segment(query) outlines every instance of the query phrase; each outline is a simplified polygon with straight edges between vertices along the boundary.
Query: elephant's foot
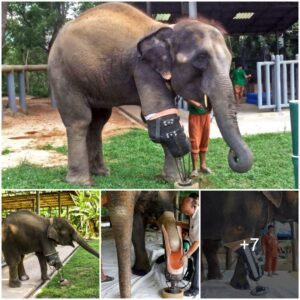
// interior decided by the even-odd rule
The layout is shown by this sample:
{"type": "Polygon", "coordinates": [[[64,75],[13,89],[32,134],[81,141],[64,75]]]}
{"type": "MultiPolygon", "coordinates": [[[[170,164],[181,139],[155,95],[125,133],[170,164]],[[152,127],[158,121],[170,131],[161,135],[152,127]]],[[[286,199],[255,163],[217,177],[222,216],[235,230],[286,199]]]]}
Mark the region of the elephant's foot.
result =
{"type": "Polygon", "coordinates": [[[231,279],[230,284],[233,288],[243,290],[248,290],[250,289],[250,285],[247,279],[248,278],[244,278],[236,279],[235,277],[231,279]]]}
{"type": "Polygon", "coordinates": [[[9,287],[13,288],[17,288],[21,286],[21,281],[19,280],[9,280],[9,287]]]}
{"type": "Polygon", "coordinates": [[[90,166],[90,171],[92,175],[99,176],[106,176],[110,175],[110,169],[104,166],[92,166],[91,168],[90,166]]]}
{"type": "Polygon", "coordinates": [[[94,184],[94,182],[90,176],[85,176],[75,175],[70,172],[68,172],[68,174],[66,178],[67,182],[71,183],[72,184],[77,184],[89,186],[94,184]]]}
{"type": "Polygon", "coordinates": [[[223,279],[223,275],[219,272],[217,272],[211,273],[213,272],[207,274],[207,280],[216,280],[214,279],[218,280],[222,280],[223,279]]]}
{"type": "Polygon", "coordinates": [[[46,274],[41,276],[42,281],[46,281],[50,279],[48,275],[46,274]]]}
{"type": "Polygon", "coordinates": [[[18,278],[22,281],[26,281],[30,279],[28,275],[27,274],[23,274],[18,278]]]}
{"type": "Polygon", "coordinates": [[[150,270],[141,269],[137,269],[133,267],[132,268],[132,274],[139,276],[145,276],[150,270]]]}
{"type": "Polygon", "coordinates": [[[168,172],[162,171],[162,175],[163,179],[169,183],[174,183],[180,179],[178,174],[176,170],[176,172],[168,172]]]}

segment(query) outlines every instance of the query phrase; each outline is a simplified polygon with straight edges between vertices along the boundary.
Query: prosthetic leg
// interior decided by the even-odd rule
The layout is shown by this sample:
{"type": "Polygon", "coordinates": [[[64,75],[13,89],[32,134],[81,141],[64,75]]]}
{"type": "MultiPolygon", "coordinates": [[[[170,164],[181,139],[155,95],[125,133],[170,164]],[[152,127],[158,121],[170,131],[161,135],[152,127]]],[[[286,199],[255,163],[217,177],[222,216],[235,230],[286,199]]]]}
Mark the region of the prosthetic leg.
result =
{"type": "Polygon", "coordinates": [[[245,264],[249,278],[255,282],[256,283],[256,287],[250,291],[252,296],[260,296],[266,294],[270,290],[266,287],[261,286],[258,282],[263,275],[264,273],[264,260],[258,250],[256,250],[252,251],[252,248],[250,244],[249,246],[240,248],[236,251],[242,258],[245,264]]]}
{"type": "Polygon", "coordinates": [[[183,298],[183,289],[179,288],[178,283],[183,279],[183,275],[184,267],[181,262],[181,258],[183,254],[182,237],[181,227],[177,226],[178,234],[180,238],[180,245],[176,251],[172,251],[170,245],[169,239],[163,224],[162,227],[162,231],[164,238],[165,247],[166,265],[166,270],[165,274],[167,282],[170,282],[170,287],[164,288],[162,291],[162,298],[183,298]]]}

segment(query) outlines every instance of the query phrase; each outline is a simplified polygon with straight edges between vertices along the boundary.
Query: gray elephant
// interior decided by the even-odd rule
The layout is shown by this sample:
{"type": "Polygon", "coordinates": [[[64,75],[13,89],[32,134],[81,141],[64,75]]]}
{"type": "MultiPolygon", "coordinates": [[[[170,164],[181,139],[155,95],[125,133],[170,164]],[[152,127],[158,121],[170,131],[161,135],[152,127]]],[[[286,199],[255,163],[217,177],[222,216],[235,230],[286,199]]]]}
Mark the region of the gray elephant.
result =
{"type": "Polygon", "coordinates": [[[130,5],[123,3],[106,3],[86,11],[76,19],[67,23],[60,31],[51,49],[48,62],[48,71],[51,88],[58,105],[58,109],[67,132],[68,144],[68,171],[67,180],[72,183],[92,184],[91,175],[107,175],[109,171],[103,161],[101,131],[111,115],[112,107],[123,105],[141,105],[143,115],[147,121],[150,139],[162,145],[165,155],[163,174],[167,180],[172,181],[178,178],[175,159],[189,153],[190,147],[179,120],[178,113],[174,103],[174,94],[181,95],[183,99],[201,101],[200,97],[204,92],[210,98],[218,125],[223,136],[230,149],[228,159],[230,167],[237,172],[246,172],[251,168],[253,161],[252,154],[241,137],[237,123],[235,102],[229,73],[231,61],[231,56],[221,32],[217,28],[202,21],[184,20],[172,26],[155,21],[130,5]]]}
{"type": "Polygon", "coordinates": [[[109,212],[117,248],[119,274],[120,294],[122,298],[130,298],[131,294],[131,272],[138,275],[144,275],[151,270],[145,246],[145,226],[147,218],[156,219],[160,226],[164,225],[168,238],[168,244],[173,252],[178,250],[181,245],[181,241],[178,232],[174,215],[174,203],[176,192],[164,191],[157,192],[135,191],[117,191],[113,192],[107,192],[109,212]],[[135,261],[132,270],[131,269],[131,239],[134,247],[135,257],[135,261]]]}
{"type": "Polygon", "coordinates": [[[88,245],[84,239],[78,234],[68,221],[62,218],[55,218],[47,219],[27,210],[20,210],[9,215],[4,221],[2,225],[2,249],[5,260],[9,268],[9,287],[21,287],[21,282],[30,279],[25,271],[23,263],[24,255],[34,252],[37,256],[39,261],[41,272],[41,279],[44,281],[48,279],[47,270],[47,263],[57,269],[61,268],[62,264],[55,248],[58,245],[69,245],[74,247],[73,241],[76,241],[79,245],[92,254],[99,258],[99,253],[88,245]]]}
{"type": "MultiPolygon", "coordinates": [[[[212,192],[206,191],[201,193],[201,229],[202,249],[207,261],[208,267],[207,279],[222,279],[217,252],[222,243],[228,246],[233,242],[252,238],[256,238],[260,236],[260,231],[270,222],[276,220],[280,222],[298,222],[298,191],[265,191],[261,192],[257,191],[242,191],[212,192]]],[[[249,289],[250,287],[247,277],[247,272],[245,268],[245,263],[239,254],[234,274],[230,282],[231,286],[238,289],[249,289]]],[[[204,274],[202,274],[202,281],[204,278],[204,274]]]]}

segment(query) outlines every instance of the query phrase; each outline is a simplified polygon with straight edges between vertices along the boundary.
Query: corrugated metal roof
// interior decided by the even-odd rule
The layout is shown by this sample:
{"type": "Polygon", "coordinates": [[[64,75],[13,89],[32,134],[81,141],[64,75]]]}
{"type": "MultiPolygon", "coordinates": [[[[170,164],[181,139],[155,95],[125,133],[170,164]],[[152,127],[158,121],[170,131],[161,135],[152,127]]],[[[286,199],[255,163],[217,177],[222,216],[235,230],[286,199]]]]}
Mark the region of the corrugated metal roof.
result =
{"type": "MultiPolygon", "coordinates": [[[[283,32],[298,20],[298,2],[197,2],[197,7],[198,15],[206,18],[215,20],[221,23],[229,34],[239,34],[262,33],[283,32]],[[243,20],[234,19],[234,16],[239,12],[252,12],[255,14],[249,19],[241,19],[243,20]]],[[[170,23],[176,22],[179,18],[188,16],[188,2],[149,2],[151,5],[151,10],[152,16],[161,13],[171,13],[170,23]]],[[[129,2],[133,5],[147,13],[147,6],[146,2],[129,2]]]]}

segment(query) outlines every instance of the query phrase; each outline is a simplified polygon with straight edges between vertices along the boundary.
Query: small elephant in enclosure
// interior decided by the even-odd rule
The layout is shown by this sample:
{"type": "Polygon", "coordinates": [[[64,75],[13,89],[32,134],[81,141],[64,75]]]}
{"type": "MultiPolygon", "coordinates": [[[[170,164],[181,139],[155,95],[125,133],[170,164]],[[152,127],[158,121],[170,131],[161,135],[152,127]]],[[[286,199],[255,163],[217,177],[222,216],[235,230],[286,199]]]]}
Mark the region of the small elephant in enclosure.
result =
{"type": "Polygon", "coordinates": [[[219,128],[229,148],[228,162],[231,169],[237,172],[246,172],[251,168],[253,161],[252,153],[242,138],[237,124],[235,100],[230,75],[231,55],[220,30],[206,21],[192,20],[185,19],[173,25],[158,22],[126,3],[105,3],[86,11],[76,19],[69,22],[61,29],[50,51],[48,63],[48,72],[52,93],[57,101],[58,109],[67,132],[68,144],[68,169],[67,182],[92,185],[91,175],[108,175],[109,171],[103,161],[101,131],[110,117],[113,107],[124,105],[140,105],[148,127],[148,132],[151,140],[162,145],[165,155],[163,175],[166,180],[174,181],[179,178],[175,158],[181,157],[190,152],[190,145],[181,125],[174,101],[174,95],[179,95],[188,100],[203,101],[200,95],[207,94],[210,99],[219,128]]]}
{"type": "MultiPolygon", "coordinates": [[[[228,246],[233,242],[260,237],[260,232],[269,223],[275,220],[281,222],[298,222],[298,191],[232,191],[220,192],[205,191],[201,193],[201,229],[202,249],[207,261],[208,268],[207,279],[222,279],[217,252],[222,243],[228,246]]],[[[250,285],[247,279],[247,272],[244,261],[239,253],[237,262],[234,274],[230,282],[231,286],[237,289],[249,289],[250,285]]],[[[201,278],[204,279],[204,273],[201,278]]]]}
{"type": "Polygon", "coordinates": [[[121,191],[107,192],[109,212],[117,248],[120,289],[120,294],[122,298],[130,298],[131,294],[131,272],[138,275],[144,275],[150,271],[150,265],[145,246],[145,230],[146,220],[149,218],[157,220],[160,227],[164,225],[168,239],[168,245],[172,251],[177,251],[181,244],[180,236],[179,235],[174,214],[174,201],[176,196],[176,192],[168,191],[121,191]],[[135,262],[131,271],[131,241],[134,247],[135,257],[135,262]]]}
{"type": "Polygon", "coordinates": [[[58,245],[69,245],[74,247],[73,241],[76,242],[87,251],[99,258],[99,253],[88,245],[86,241],[79,235],[66,219],[60,218],[55,218],[47,219],[27,210],[20,210],[9,215],[4,221],[2,225],[2,249],[5,260],[9,268],[9,286],[15,288],[21,286],[21,282],[30,279],[25,271],[23,263],[24,255],[34,252],[38,258],[41,271],[41,279],[44,281],[48,279],[47,270],[47,263],[57,269],[61,268],[62,264],[55,248],[58,245]]]}

